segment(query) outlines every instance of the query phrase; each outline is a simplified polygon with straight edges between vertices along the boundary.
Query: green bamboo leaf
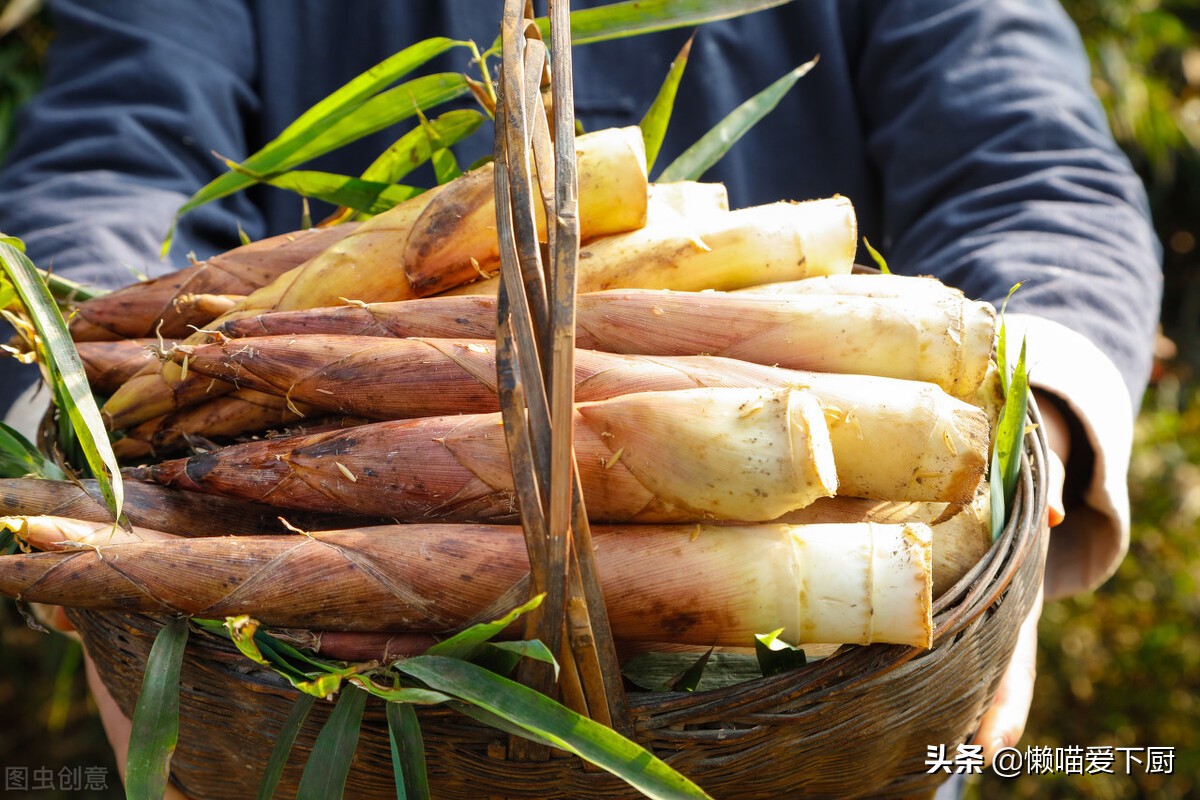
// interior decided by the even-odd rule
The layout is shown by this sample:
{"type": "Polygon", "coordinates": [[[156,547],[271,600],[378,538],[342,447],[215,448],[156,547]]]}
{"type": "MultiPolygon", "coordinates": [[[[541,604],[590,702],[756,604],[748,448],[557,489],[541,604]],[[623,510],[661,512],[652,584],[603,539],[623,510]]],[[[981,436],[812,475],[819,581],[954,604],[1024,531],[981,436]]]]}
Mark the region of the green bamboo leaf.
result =
{"type": "MultiPolygon", "coordinates": [[[[701,24],[734,17],[785,4],[792,0],[628,0],[593,8],[576,11],[571,14],[571,32],[573,45],[581,45],[684,27],[693,27],[701,24]]],[[[545,18],[538,18],[537,23],[544,39],[549,40],[549,21],[545,18]]],[[[488,54],[499,53],[500,45],[498,38],[488,50],[488,54]]]]}
{"type": "Polygon", "coordinates": [[[1017,361],[1010,378],[1008,391],[997,425],[990,464],[989,487],[992,510],[991,517],[993,540],[1000,535],[1007,519],[1007,509],[1011,508],[1019,475],[1020,457],[1025,431],[1029,392],[1028,376],[1026,366],[1026,348],[1024,340],[1017,361]]]}
{"type": "MultiPolygon", "coordinates": [[[[418,108],[430,108],[463,95],[469,91],[465,76],[455,73],[439,73],[414,79],[354,105],[339,104],[335,112],[318,122],[296,128],[300,120],[263,148],[240,162],[244,169],[254,174],[271,175],[284,171],[351,142],[413,116],[418,108]]],[[[175,216],[176,220],[189,211],[254,184],[254,179],[241,172],[230,171],[218,177],[202,188],[178,209],[175,216]]],[[[173,230],[164,242],[163,255],[170,248],[173,230]]]]}
{"type": "Polygon", "coordinates": [[[446,704],[459,713],[476,720],[498,731],[511,735],[520,736],[547,747],[557,747],[553,740],[541,737],[537,733],[525,729],[509,721],[505,718],[492,713],[478,706],[457,700],[453,700],[446,704]]]}
{"type": "MultiPolygon", "coordinates": [[[[37,272],[46,283],[53,297],[61,303],[80,302],[107,294],[109,290],[84,285],[38,268],[37,272]]],[[[7,307],[15,295],[15,288],[0,274],[0,309],[7,307]]],[[[11,243],[21,241],[13,237],[2,237],[0,243],[11,243]]],[[[23,253],[25,252],[23,242],[19,247],[12,245],[23,253]]]]}
{"type": "Polygon", "coordinates": [[[723,157],[726,152],[746,133],[773,109],[799,79],[815,66],[819,59],[815,58],[793,70],[739,106],[689,148],[661,173],[657,180],[663,182],[697,180],[723,157]]]}
{"type": "Polygon", "coordinates": [[[432,127],[424,114],[418,108],[419,129],[425,132],[432,149],[430,160],[435,172],[436,185],[443,185],[460,176],[462,172],[453,153],[448,149],[449,145],[443,141],[437,130],[432,127]]]}
{"type": "Polygon", "coordinates": [[[386,713],[397,796],[398,800],[428,800],[431,796],[428,782],[423,739],[415,710],[408,703],[387,703],[386,713]]]}
{"type": "Polygon", "coordinates": [[[411,687],[383,688],[371,681],[356,677],[351,681],[372,695],[389,703],[421,705],[435,705],[450,702],[452,698],[442,693],[418,687],[411,687]]]}
{"type": "Polygon", "coordinates": [[[462,173],[456,158],[451,150],[444,148],[435,151],[430,159],[434,168],[437,185],[443,185],[459,177],[462,173]]]}
{"type": "Polygon", "coordinates": [[[783,627],[766,634],[755,634],[755,651],[763,677],[774,675],[805,665],[807,662],[804,650],[789,644],[778,638],[783,631],[783,627]]]}
{"type": "Polygon", "coordinates": [[[1026,366],[1026,344],[1023,340],[1021,349],[1012,375],[999,426],[997,441],[1006,505],[1011,507],[1019,475],[1020,456],[1025,432],[1028,403],[1028,376],[1026,366]]]}
{"type": "Polygon", "coordinates": [[[116,519],[122,519],[123,493],[120,471],[103,422],[90,389],[84,369],[59,309],[36,268],[22,252],[7,242],[0,242],[0,266],[17,291],[44,348],[44,362],[61,415],[69,424],[107,504],[116,519]]]}
{"type": "Polygon", "coordinates": [[[342,797],[346,780],[358,741],[363,713],[368,694],[355,687],[345,686],[339,694],[337,703],[318,736],[303,772],[297,794],[297,800],[334,800],[342,797]]]}
{"type": "Polygon", "coordinates": [[[1001,323],[998,334],[997,351],[997,361],[1001,386],[1001,397],[1007,397],[1009,381],[1009,368],[1007,358],[1007,337],[1005,319],[1007,305],[1013,295],[1023,286],[1021,281],[1012,286],[1002,304],[999,314],[1001,323]]]}
{"type": "Polygon", "coordinates": [[[363,180],[355,177],[320,171],[295,170],[271,176],[256,175],[234,162],[227,162],[231,169],[249,175],[257,182],[261,182],[305,196],[370,214],[378,214],[425,191],[416,187],[363,180]]]}
{"type": "Polygon", "coordinates": [[[529,641],[501,642],[488,642],[477,647],[468,660],[473,663],[499,675],[509,675],[516,667],[522,658],[527,657],[554,665],[556,680],[559,672],[559,666],[553,655],[545,645],[537,639],[529,641]]]}
{"type": "Polygon", "coordinates": [[[989,500],[992,541],[996,541],[1000,536],[1005,526],[1007,517],[1007,510],[1004,500],[1003,477],[1003,470],[1000,464],[998,442],[993,444],[989,467],[989,500]]]}
{"type": "Polygon", "coordinates": [[[485,118],[483,114],[474,110],[467,109],[449,111],[426,123],[429,127],[422,125],[405,134],[379,156],[361,175],[362,179],[387,183],[397,183],[414,169],[429,160],[434,150],[439,147],[450,147],[471,135],[481,126],[485,118]],[[436,143],[430,135],[430,128],[437,137],[436,143]]]}
{"type": "Polygon", "coordinates": [[[159,632],[149,654],[141,688],[134,712],[126,765],[126,796],[132,800],[159,800],[163,797],[169,777],[170,761],[178,739],[180,674],[189,628],[186,618],[173,618],[159,632]]]}
{"type": "Polygon", "coordinates": [[[228,617],[218,630],[204,624],[205,629],[220,632],[229,637],[242,654],[256,663],[272,668],[291,683],[294,688],[316,697],[327,698],[337,692],[344,679],[358,672],[354,666],[341,668],[334,665],[313,660],[281,642],[258,631],[259,622],[245,615],[235,617],[228,617]],[[316,670],[303,669],[304,664],[315,666],[316,670]]]}
{"type": "Polygon", "coordinates": [[[650,798],[708,798],[700,788],[645,749],[608,728],[576,713],[525,686],[458,659],[424,655],[397,662],[396,669],[417,679],[434,689],[456,697],[506,721],[522,733],[576,755],[614,774],[650,798]]]}
{"type": "Polygon", "coordinates": [[[439,55],[455,47],[470,47],[470,42],[453,40],[443,37],[434,37],[414,44],[378,63],[354,78],[310,108],[284,129],[278,139],[300,134],[322,124],[325,120],[357,105],[395,81],[439,55]]]}
{"type": "Polygon", "coordinates": [[[66,480],[67,477],[56,464],[47,459],[26,439],[17,431],[0,422],[0,477],[9,478],[17,478],[29,476],[54,480],[66,480]]]}
{"type": "Polygon", "coordinates": [[[656,97],[639,124],[644,138],[648,173],[652,169],[667,131],[680,81],[686,66],[695,34],[693,33],[673,61],[656,97]]]}
{"type": "Polygon", "coordinates": [[[875,248],[870,243],[866,236],[862,236],[863,243],[874,263],[881,273],[886,274],[892,274],[885,259],[881,253],[875,248]]]}
{"type": "Polygon", "coordinates": [[[257,794],[258,800],[270,800],[274,794],[300,729],[315,703],[316,698],[308,694],[300,694],[277,736],[262,777],[257,794]]]}
{"type": "Polygon", "coordinates": [[[424,655],[452,658],[470,659],[478,647],[500,633],[522,615],[537,608],[546,596],[543,592],[499,619],[491,622],[477,624],[429,648],[424,655]]]}
{"type": "Polygon", "coordinates": [[[19,297],[14,286],[7,279],[3,273],[0,273],[0,311],[12,308],[18,301],[19,297]]]}

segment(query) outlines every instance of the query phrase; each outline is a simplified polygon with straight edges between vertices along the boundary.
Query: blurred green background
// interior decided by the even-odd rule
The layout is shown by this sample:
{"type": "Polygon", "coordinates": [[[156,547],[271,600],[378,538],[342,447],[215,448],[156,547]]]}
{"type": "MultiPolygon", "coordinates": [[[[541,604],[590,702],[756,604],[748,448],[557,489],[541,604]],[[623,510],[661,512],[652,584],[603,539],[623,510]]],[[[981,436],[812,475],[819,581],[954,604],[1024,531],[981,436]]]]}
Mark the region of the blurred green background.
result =
{"type": "MultiPolygon", "coordinates": [[[[1096,90],[1108,110],[1113,131],[1147,184],[1164,253],[1163,335],[1153,383],[1138,420],[1131,478],[1134,524],[1132,548],[1116,576],[1095,593],[1046,606],[1040,633],[1039,671],[1033,710],[1022,746],[1174,747],[1173,775],[1126,774],[1120,755],[1112,775],[1042,774],[1007,780],[986,774],[968,792],[975,798],[1179,798],[1200,796],[1200,422],[1200,102],[1200,0],[1068,0],[1063,4],[1081,28],[1093,63],[1096,90]]],[[[107,768],[110,791],[91,795],[118,797],[115,767],[83,688],[78,648],[61,637],[46,636],[26,628],[12,603],[0,604],[0,720],[0,767],[22,766],[57,770],[78,766],[107,768]]],[[[53,30],[36,0],[14,0],[0,11],[0,155],[12,140],[16,108],[37,88],[41,61],[53,30]]],[[[75,793],[36,792],[29,797],[79,796],[75,793]]]]}

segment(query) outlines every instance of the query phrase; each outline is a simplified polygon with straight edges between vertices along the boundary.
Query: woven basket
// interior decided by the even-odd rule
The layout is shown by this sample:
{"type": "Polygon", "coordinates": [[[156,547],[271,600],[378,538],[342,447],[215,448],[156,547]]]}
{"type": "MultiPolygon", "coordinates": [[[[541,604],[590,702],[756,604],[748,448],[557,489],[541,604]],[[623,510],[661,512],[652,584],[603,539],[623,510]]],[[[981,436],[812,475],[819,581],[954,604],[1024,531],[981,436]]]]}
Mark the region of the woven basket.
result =
{"type": "MultiPolygon", "coordinates": [[[[786,673],[713,691],[689,693],[628,693],[625,699],[634,738],[717,798],[928,796],[946,775],[927,772],[928,747],[968,742],[991,701],[1042,579],[1045,551],[1046,450],[1040,427],[1027,434],[1016,501],[1004,533],[977,566],[934,605],[934,647],[930,650],[884,645],[844,647],[826,659],[786,673]]],[[[200,632],[189,638],[181,675],[179,743],[171,765],[174,782],[195,800],[254,797],[275,740],[299,695],[281,677],[248,661],[228,641],[200,632]]],[[[548,325],[569,326],[574,264],[570,238],[578,235],[571,179],[553,205],[560,238],[549,285],[522,298],[517,287],[542,280],[527,268],[539,259],[532,220],[525,110],[538,107],[522,100],[529,83],[517,77],[502,92],[497,122],[496,193],[504,279],[499,305],[512,290],[519,313],[498,323],[497,364],[512,347],[500,332],[514,319],[509,337],[521,341],[520,326],[533,326],[544,354],[564,339],[549,336],[548,325]],[[531,312],[534,295],[554,301],[554,314],[531,312]],[[505,221],[504,209],[524,208],[528,225],[505,221]],[[519,152],[509,181],[504,138],[510,151],[519,152]],[[507,262],[506,235],[518,239],[507,262]]],[[[616,798],[636,795],[627,784],[572,757],[552,754],[548,760],[527,759],[510,750],[510,737],[450,710],[434,706],[419,711],[432,793],[435,798],[616,798]]],[[[132,716],[148,655],[163,619],[143,614],[69,611],[118,707],[132,716]]],[[[395,790],[384,704],[370,699],[345,797],[393,798],[395,790]]],[[[308,717],[294,745],[277,794],[294,797],[307,758],[332,705],[321,702],[308,717]]],[[[622,709],[615,657],[601,612],[587,635],[615,719],[622,709]]],[[[503,76],[518,76],[520,67],[546,49],[539,43],[522,52],[521,0],[506,0],[503,76]]],[[[552,519],[562,493],[552,490],[571,482],[570,461],[548,461],[550,469],[521,472],[535,459],[512,456],[516,486],[546,481],[552,519]]],[[[570,75],[567,2],[551,3],[554,75],[570,75]]],[[[579,581],[597,583],[587,563],[586,518],[577,489],[567,488],[580,520],[573,524],[579,581]]],[[[568,80],[555,88],[555,131],[574,130],[568,80]]],[[[532,375],[541,380],[534,347],[522,344],[515,349],[527,359],[513,374],[529,388],[532,375]]],[[[555,176],[574,175],[574,145],[555,143],[555,176]]],[[[506,427],[524,416],[524,407],[508,405],[500,379],[506,427]]],[[[573,370],[556,361],[553,386],[571,386],[573,370]]],[[[531,403],[528,427],[544,437],[564,427],[538,423],[531,403]]],[[[556,635],[562,616],[545,613],[544,629],[556,635]]],[[[560,394],[549,407],[570,414],[570,396],[560,394]]],[[[593,593],[588,608],[603,608],[602,597],[593,593]]],[[[1030,421],[1038,422],[1037,408],[1030,404],[1030,421]]]]}
{"type": "MultiPolygon", "coordinates": [[[[843,797],[899,797],[927,795],[947,776],[927,773],[927,747],[944,743],[952,754],[956,745],[968,741],[991,700],[1042,579],[1045,550],[1045,443],[1039,428],[1028,434],[1014,510],[1003,534],[979,564],[935,604],[935,645],[930,651],[891,645],[852,646],[795,671],[718,690],[692,693],[629,693],[629,705],[638,741],[718,798],[843,797]]],[[[276,736],[299,694],[278,676],[251,663],[226,640],[193,633],[182,668],[180,740],[172,764],[173,780],[194,800],[253,797],[276,736]]],[[[636,795],[626,784],[571,757],[541,762],[516,762],[506,759],[507,736],[449,710],[430,708],[419,711],[433,795],[437,798],[616,798],[636,795]]],[[[162,619],[144,615],[70,611],[106,686],[126,715],[132,714],[148,654],[162,619]]],[[[369,700],[357,753],[347,784],[347,798],[395,798],[383,703],[369,700]]],[[[294,796],[305,760],[332,705],[320,701],[299,733],[278,796],[294,796]]],[[[1030,421],[1040,420],[1031,403],[1030,421]]]]}

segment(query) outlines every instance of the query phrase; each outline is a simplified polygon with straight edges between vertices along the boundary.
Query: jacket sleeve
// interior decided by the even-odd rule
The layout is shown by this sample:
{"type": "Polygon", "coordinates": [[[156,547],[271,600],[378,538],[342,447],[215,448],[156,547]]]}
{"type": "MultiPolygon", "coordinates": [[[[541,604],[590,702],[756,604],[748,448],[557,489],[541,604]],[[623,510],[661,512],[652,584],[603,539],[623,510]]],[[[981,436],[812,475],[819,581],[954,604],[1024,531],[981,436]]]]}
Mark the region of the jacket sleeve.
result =
{"type": "MultiPolygon", "coordinates": [[[[50,5],[57,34],[48,54],[44,87],[24,109],[18,124],[18,138],[0,175],[0,231],[22,238],[34,263],[86,284],[112,288],[132,282],[136,273],[160,274],[182,263],[189,250],[202,257],[237,244],[237,224],[253,237],[262,235],[259,215],[243,195],[204,207],[184,217],[172,251],[172,264],[160,262],[158,252],[175,210],[188,196],[225,169],[212,152],[239,159],[247,152],[247,121],[256,114],[256,52],[250,11],[234,0],[165,3],[158,0],[58,0],[50,5]]],[[[36,372],[0,358],[0,410],[8,406],[36,372]]]]}
{"type": "Polygon", "coordinates": [[[1089,474],[1083,507],[1051,535],[1050,590],[1056,594],[1092,587],[1114,570],[1127,546],[1129,521],[1124,480],[1132,432],[1131,419],[1147,382],[1161,292],[1160,256],[1141,183],[1113,141],[1101,109],[1089,86],[1088,64],[1074,26],[1054,0],[883,0],[873,3],[869,31],[865,34],[858,83],[869,154],[880,182],[885,251],[897,271],[935,274],[973,296],[999,304],[1015,283],[1024,283],[1009,305],[1015,342],[1029,331],[1033,383],[1057,395],[1082,424],[1089,446],[1077,447],[1068,469],[1089,474]]]}

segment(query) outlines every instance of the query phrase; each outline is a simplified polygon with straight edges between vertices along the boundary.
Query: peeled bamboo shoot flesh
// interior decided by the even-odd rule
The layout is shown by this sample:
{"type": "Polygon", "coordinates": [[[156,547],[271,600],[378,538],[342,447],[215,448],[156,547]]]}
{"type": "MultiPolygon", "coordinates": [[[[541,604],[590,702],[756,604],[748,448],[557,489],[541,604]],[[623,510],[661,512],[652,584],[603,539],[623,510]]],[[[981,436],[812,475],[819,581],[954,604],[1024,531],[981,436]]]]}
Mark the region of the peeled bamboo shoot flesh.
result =
{"type": "MultiPolygon", "coordinates": [[[[848,199],[839,197],[798,203],[782,202],[736,210],[684,215],[669,207],[658,209],[652,204],[645,228],[600,239],[581,247],[577,271],[578,291],[592,292],[615,288],[666,289],[684,291],[739,289],[768,281],[794,280],[810,276],[849,272],[853,265],[857,232],[854,210],[848,199]]],[[[494,294],[498,286],[497,279],[462,287],[456,294],[494,294]]]]}

